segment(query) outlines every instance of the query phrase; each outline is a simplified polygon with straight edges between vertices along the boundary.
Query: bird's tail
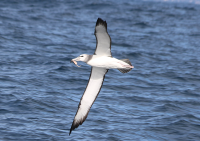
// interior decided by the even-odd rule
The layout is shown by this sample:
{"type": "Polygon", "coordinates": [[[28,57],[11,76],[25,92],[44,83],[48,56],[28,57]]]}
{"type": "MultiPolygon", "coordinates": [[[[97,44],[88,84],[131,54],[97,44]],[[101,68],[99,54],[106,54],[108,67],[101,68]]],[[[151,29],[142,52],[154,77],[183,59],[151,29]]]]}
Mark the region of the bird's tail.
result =
{"type": "MultiPolygon", "coordinates": [[[[125,73],[129,72],[132,68],[128,68],[124,69],[118,69],[120,72],[125,73]]],[[[128,64],[133,67],[129,59],[123,59],[120,61],[122,61],[128,64]]]]}

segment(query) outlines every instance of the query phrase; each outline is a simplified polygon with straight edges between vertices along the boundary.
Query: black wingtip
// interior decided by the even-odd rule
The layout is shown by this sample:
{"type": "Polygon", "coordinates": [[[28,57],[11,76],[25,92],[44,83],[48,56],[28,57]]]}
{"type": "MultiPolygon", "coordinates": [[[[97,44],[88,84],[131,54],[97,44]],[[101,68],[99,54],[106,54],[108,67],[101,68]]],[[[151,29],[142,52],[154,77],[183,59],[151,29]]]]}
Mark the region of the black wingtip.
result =
{"type": "Polygon", "coordinates": [[[69,136],[70,136],[72,129],[70,129],[69,136]]]}
{"type": "Polygon", "coordinates": [[[98,18],[96,24],[96,26],[100,25],[100,24],[106,27],[107,30],[107,22],[103,20],[100,18],[98,18]]]}
{"type": "Polygon", "coordinates": [[[73,121],[73,122],[70,129],[69,135],[69,137],[71,133],[75,128],[79,128],[77,127],[83,123],[75,123],[75,121],[73,121]]]}
{"type": "Polygon", "coordinates": [[[76,128],[73,124],[75,123],[73,121],[71,128],[70,127],[69,137],[73,129],[74,130],[76,128]]]}
{"type": "Polygon", "coordinates": [[[80,124],[81,126],[86,119],[88,115],[89,111],[89,109],[87,113],[81,120],[78,121],[74,120],[72,124],[70,130],[69,135],[69,137],[71,133],[74,129],[79,127],[80,124]]]}

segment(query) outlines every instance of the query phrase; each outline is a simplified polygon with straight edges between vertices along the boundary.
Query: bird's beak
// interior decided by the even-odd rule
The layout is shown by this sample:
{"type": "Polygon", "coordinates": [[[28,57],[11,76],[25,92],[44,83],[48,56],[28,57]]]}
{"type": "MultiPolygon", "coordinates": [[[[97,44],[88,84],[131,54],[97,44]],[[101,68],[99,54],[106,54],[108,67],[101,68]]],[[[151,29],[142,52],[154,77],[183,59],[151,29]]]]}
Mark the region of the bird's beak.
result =
{"type": "Polygon", "coordinates": [[[77,61],[80,61],[80,58],[78,57],[73,59],[69,62],[72,63],[73,62],[76,66],[81,67],[77,65],[77,61]]]}
{"type": "Polygon", "coordinates": [[[71,62],[78,61],[80,61],[80,57],[79,57],[72,59],[71,62]]]}

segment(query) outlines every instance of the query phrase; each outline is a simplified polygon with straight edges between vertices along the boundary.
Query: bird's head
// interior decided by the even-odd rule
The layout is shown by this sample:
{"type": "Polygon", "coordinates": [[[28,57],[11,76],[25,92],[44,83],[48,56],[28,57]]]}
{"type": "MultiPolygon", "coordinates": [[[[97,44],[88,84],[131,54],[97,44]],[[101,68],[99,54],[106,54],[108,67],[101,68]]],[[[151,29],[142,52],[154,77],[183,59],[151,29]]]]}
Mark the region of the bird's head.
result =
{"type": "Polygon", "coordinates": [[[82,54],[76,58],[75,58],[70,61],[79,61],[86,62],[88,59],[88,55],[86,54],[82,54]]]}
{"type": "Polygon", "coordinates": [[[77,64],[77,61],[87,62],[89,59],[89,55],[85,54],[82,54],[76,58],[72,59],[71,62],[72,62],[79,67],[77,64]]]}

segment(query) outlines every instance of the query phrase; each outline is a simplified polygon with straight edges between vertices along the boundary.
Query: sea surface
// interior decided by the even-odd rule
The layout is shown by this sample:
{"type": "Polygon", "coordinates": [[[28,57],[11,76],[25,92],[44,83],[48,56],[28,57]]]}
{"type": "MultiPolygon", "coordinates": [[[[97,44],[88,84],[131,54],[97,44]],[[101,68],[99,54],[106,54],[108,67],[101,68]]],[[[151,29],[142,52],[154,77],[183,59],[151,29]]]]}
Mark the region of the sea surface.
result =
{"type": "Polygon", "coordinates": [[[97,141],[200,141],[200,5],[193,3],[177,2],[125,0],[97,1],[90,0],[86,1],[70,0],[66,1],[62,0],[1,0],[0,5],[0,141],[97,141]],[[117,70],[108,70],[100,93],[93,105],[85,122],[69,135],[69,130],[77,110],[78,104],[86,87],[89,78],[91,67],[79,61],[80,68],[69,61],[83,53],[93,54],[96,47],[96,40],[94,34],[95,23],[98,17],[107,21],[108,31],[112,40],[112,56],[120,59],[129,58],[134,68],[129,73],[123,74],[117,70]]]}

